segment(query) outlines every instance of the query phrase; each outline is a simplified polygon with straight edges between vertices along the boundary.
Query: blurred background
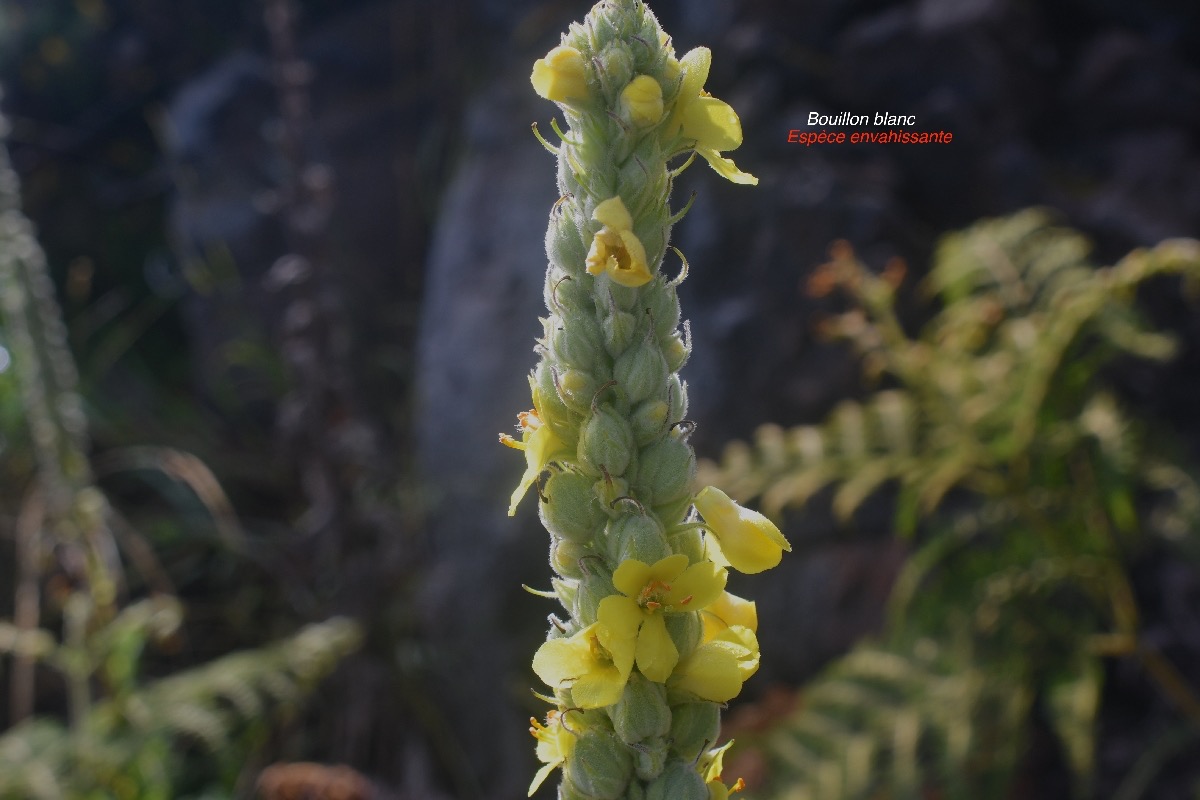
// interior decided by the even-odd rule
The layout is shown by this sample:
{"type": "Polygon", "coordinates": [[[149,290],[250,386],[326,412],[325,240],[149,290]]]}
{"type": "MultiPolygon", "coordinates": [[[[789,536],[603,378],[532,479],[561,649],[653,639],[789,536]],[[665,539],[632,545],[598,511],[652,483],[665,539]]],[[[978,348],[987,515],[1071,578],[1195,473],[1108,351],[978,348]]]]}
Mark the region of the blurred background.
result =
{"type": "MultiPolygon", "coordinates": [[[[505,516],[521,460],[495,442],[527,405],[556,166],[528,129],[556,111],[530,90],[529,68],[589,6],[562,0],[0,0],[0,72],[8,147],[54,292],[17,269],[0,338],[0,603],[4,725],[0,757],[42,777],[0,785],[15,796],[224,797],[521,798],[536,766],[525,720],[542,712],[529,662],[554,607],[520,588],[547,585],[546,540],[531,503],[505,516]],[[20,377],[21,358],[41,363],[48,415],[20,377]],[[132,712],[129,698],[156,691],[149,718],[132,712]],[[113,747],[78,750],[82,728],[113,747]],[[75,448],[46,446],[46,425],[75,448]],[[358,627],[306,627],[337,617],[358,627]]],[[[715,53],[708,89],[740,113],[746,142],[733,156],[760,186],[731,186],[699,163],[677,181],[677,202],[697,196],[673,238],[692,266],[679,294],[695,340],[685,376],[706,473],[752,504],[766,500],[796,548],[778,570],[731,588],[758,601],[764,664],[726,719],[747,749],[737,764],[755,797],[1200,797],[1200,537],[1187,503],[1200,453],[1200,314],[1179,278],[1157,277],[1093,289],[1129,314],[1109,318],[1105,298],[1054,353],[1045,392],[1012,397],[1009,412],[1040,427],[1017,457],[988,461],[1003,490],[964,469],[933,490],[921,483],[916,455],[848,498],[835,489],[883,449],[868,447],[805,490],[799,430],[820,431],[833,460],[840,408],[872,409],[880,390],[912,390],[912,415],[928,412],[913,377],[895,373],[872,326],[882,312],[854,292],[877,285],[902,332],[921,340],[957,298],[929,275],[931,262],[976,263],[936,246],[945,233],[1034,206],[1095,245],[1068,265],[1112,265],[1133,249],[1200,233],[1200,9],[1192,2],[957,0],[660,0],[652,6],[680,54],[703,43],[715,53]],[[976,526],[955,545],[972,553],[972,568],[919,619],[944,620],[987,599],[989,580],[1065,582],[1027,595],[1014,629],[1064,608],[1061,630],[1012,640],[907,620],[893,587],[925,586],[912,560],[965,518],[976,526]],[[787,143],[812,112],[916,115],[916,129],[953,132],[952,145],[809,146],[787,143]],[[864,643],[938,677],[975,676],[965,720],[942,724],[921,709],[959,701],[844,660],[864,643]],[[804,720],[808,684],[836,680],[840,663],[886,718],[827,712],[820,727],[804,720]],[[1055,551],[1004,549],[1020,495],[1063,535],[1055,551]],[[1106,449],[1097,402],[1129,437],[1106,449]],[[973,705],[992,685],[1021,702],[973,705]],[[1092,431],[1044,452],[1065,429],[1092,431]]],[[[1005,369],[972,373],[983,348],[933,337],[986,398],[1022,381],[1020,349],[1005,369]]],[[[1054,262],[1019,303],[991,307],[991,326],[1019,316],[1037,333],[1068,312],[1037,283],[1054,262]]],[[[974,251],[1025,247],[1027,230],[983,229],[974,251]]],[[[919,445],[938,419],[909,425],[919,445]]]]}

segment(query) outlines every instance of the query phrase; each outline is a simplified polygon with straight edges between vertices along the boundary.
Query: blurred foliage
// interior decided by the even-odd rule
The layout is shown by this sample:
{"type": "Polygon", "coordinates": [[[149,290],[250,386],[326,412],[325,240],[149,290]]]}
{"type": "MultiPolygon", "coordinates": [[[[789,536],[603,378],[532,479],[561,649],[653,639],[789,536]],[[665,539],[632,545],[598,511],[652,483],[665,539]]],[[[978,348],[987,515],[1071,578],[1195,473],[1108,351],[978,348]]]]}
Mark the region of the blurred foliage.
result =
{"type": "MultiPolygon", "coordinates": [[[[149,682],[142,679],[144,652],[150,643],[178,648],[183,609],[151,547],[98,489],[90,460],[87,425],[73,360],[43,253],[20,209],[18,181],[0,148],[0,310],[5,346],[0,379],[0,422],[5,425],[5,485],[0,504],[15,533],[13,620],[0,622],[0,654],[8,655],[8,717],[16,724],[0,738],[0,798],[173,798],[199,791],[232,791],[241,779],[249,755],[270,729],[268,710],[278,706],[293,707],[344,656],[356,648],[361,637],[356,623],[341,618],[310,626],[279,645],[232,654],[149,682]],[[38,701],[54,674],[65,696],[52,703],[38,701]],[[65,705],[66,725],[49,710],[65,705]],[[141,573],[141,584],[129,580],[133,569],[141,573]],[[17,496],[10,487],[28,487],[17,496]]],[[[213,476],[198,460],[183,453],[142,447],[106,453],[106,470],[159,468],[165,477],[188,484],[213,512],[216,529],[228,539],[236,536],[236,523],[213,476]]]]}
{"type": "Polygon", "coordinates": [[[813,294],[845,289],[856,307],[830,321],[828,331],[855,344],[869,376],[895,381],[861,402],[844,402],[819,426],[760,428],[753,443],[730,444],[720,464],[705,464],[702,477],[743,500],[758,498],[770,514],[807,503],[822,489],[830,488],[834,513],[846,522],[871,497],[894,499],[896,530],[914,540],[912,553],[894,587],[882,638],[862,643],[801,690],[800,710],[752,742],[770,763],[770,796],[792,799],[874,797],[1000,798],[1008,796],[1036,720],[1044,721],[1055,734],[1077,798],[1093,795],[1095,746],[1106,656],[1135,658],[1181,715],[1182,736],[1200,729],[1198,692],[1160,652],[1139,637],[1139,614],[1128,570],[1151,536],[1196,558],[1196,524],[1200,517],[1200,487],[1148,425],[1132,417],[1104,385],[1105,369],[1122,357],[1168,360],[1174,351],[1172,339],[1142,323],[1135,302],[1139,284],[1171,275],[1190,297],[1200,288],[1200,242],[1178,239],[1132,253],[1110,268],[1087,263],[1089,245],[1079,234],[1054,226],[1043,212],[1029,211],[943,238],[927,282],[941,306],[916,338],[909,338],[895,312],[895,299],[905,268],[897,261],[875,276],[842,244],[809,284],[813,294]]]}

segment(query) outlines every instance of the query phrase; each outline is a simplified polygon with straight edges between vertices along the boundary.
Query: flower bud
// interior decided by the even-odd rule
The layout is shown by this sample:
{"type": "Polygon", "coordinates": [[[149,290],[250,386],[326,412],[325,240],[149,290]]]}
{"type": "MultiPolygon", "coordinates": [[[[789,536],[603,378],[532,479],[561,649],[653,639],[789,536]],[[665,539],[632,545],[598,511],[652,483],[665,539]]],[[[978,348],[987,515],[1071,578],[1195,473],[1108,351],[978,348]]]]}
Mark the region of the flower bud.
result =
{"type": "Polygon", "coordinates": [[[673,706],[670,734],[672,752],[678,755],[684,762],[693,763],[705,749],[715,744],[720,732],[720,707],[717,703],[703,702],[691,702],[673,706]]]}
{"type": "Polygon", "coordinates": [[[616,357],[624,353],[631,345],[637,328],[636,319],[633,314],[626,311],[615,310],[604,318],[602,323],[605,345],[610,355],[616,357]]]}
{"type": "Polygon", "coordinates": [[[549,263],[558,265],[576,275],[583,273],[582,269],[587,250],[586,244],[574,216],[565,212],[552,213],[545,240],[545,246],[549,263]]]}
{"type": "Polygon", "coordinates": [[[690,349],[681,335],[677,332],[668,336],[662,345],[663,355],[669,368],[673,372],[678,372],[686,362],[690,354],[690,349]]]}
{"type": "Polygon", "coordinates": [[[667,630],[678,652],[683,653],[691,652],[700,642],[702,630],[702,624],[698,614],[694,612],[668,614],[665,619],[667,630]]]}
{"type": "Polygon", "coordinates": [[[598,385],[594,378],[589,373],[576,369],[567,369],[560,374],[557,381],[559,395],[567,406],[573,410],[582,413],[589,409],[598,385]]]}
{"type": "Polygon", "coordinates": [[[634,559],[647,564],[653,564],[673,553],[665,540],[662,527],[654,516],[634,513],[622,516],[609,522],[605,530],[604,548],[613,564],[619,564],[627,560],[634,559]]]}
{"type": "Polygon", "coordinates": [[[667,426],[667,415],[672,408],[661,400],[647,400],[636,407],[628,423],[633,432],[633,441],[640,447],[645,447],[663,434],[667,426]]]}
{"type": "Polygon", "coordinates": [[[656,506],[673,503],[689,495],[696,470],[695,457],[691,447],[681,439],[670,435],[644,449],[639,454],[637,475],[633,483],[638,499],[652,506],[656,506]]]}
{"type": "Polygon", "coordinates": [[[638,127],[647,127],[655,124],[663,117],[663,101],[662,90],[657,80],[647,75],[638,75],[622,90],[619,101],[621,116],[638,127]]]}
{"type": "Polygon", "coordinates": [[[680,323],[681,313],[676,289],[669,284],[655,284],[655,291],[648,292],[647,306],[653,319],[655,336],[660,339],[674,332],[680,323]]]}
{"type": "Polygon", "coordinates": [[[630,402],[637,403],[648,398],[661,396],[667,386],[668,364],[655,344],[643,344],[630,347],[615,362],[613,372],[614,378],[625,392],[630,402]]]}
{"type": "Polygon", "coordinates": [[[709,792],[703,779],[693,767],[682,761],[672,760],[660,776],[647,786],[644,800],[709,800],[709,792]]]}
{"type": "Polygon", "coordinates": [[[613,100],[620,88],[628,84],[633,76],[634,66],[634,60],[628,46],[624,42],[617,40],[605,45],[597,57],[598,65],[597,71],[606,89],[613,91],[613,100]]]}
{"type": "Polygon", "coordinates": [[[554,571],[564,578],[581,578],[584,574],[579,564],[580,558],[595,552],[584,545],[565,539],[551,537],[550,558],[550,565],[554,571]]]}
{"type": "Polygon", "coordinates": [[[553,327],[549,334],[551,357],[563,368],[589,369],[600,363],[605,356],[600,326],[591,314],[579,314],[572,317],[570,325],[566,325],[556,317],[551,317],[550,323],[553,327]]]}
{"type": "Polygon", "coordinates": [[[654,781],[662,774],[670,754],[669,746],[665,738],[660,737],[644,741],[634,750],[634,759],[635,773],[640,780],[650,782],[654,781]]]}
{"type": "Polygon", "coordinates": [[[611,476],[621,476],[630,466],[634,451],[633,435],[628,422],[609,405],[603,405],[585,421],[581,429],[578,446],[578,459],[596,474],[606,472],[611,476]]]}
{"type": "Polygon", "coordinates": [[[584,61],[580,51],[567,45],[553,48],[544,58],[536,60],[531,76],[531,82],[537,95],[555,102],[564,103],[572,99],[586,99],[588,92],[584,61]]]}
{"type": "Polygon", "coordinates": [[[612,583],[611,574],[604,567],[602,560],[598,558],[588,558],[583,561],[584,576],[579,579],[571,615],[584,627],[593,624],[597,619],[597,610],[601,600],[617,592],[612,583]]]}
{"type": "Polygon", "coordinates": [[[593,800],[617,800],[624,794],[633,770],[632,759],[628,748],[612,735],[602,730],[590,729],[583,732],[576,741],[571,757],[563,765],[565,781],[574,785],[584,796],[593,800]]]}
{"type": "MultiPolygon", "coordinates": [[[[669,532],[668,537],[668,542],[673,551],[687,555],[690,563],[697,563],[705,559],[703,535],[701,531],[693,527],[669,532]]],[[[681,518],[682,515],[674,519],[681,518]]]]}
{"type": "Polygon", "coordinates": [[[627,744],[633,745],[651,737],[663,737],[670,731],[672,716],[666,701],[666,691],[664,685],[652,682],[639,673],[631,674],[621,699],[608,710],[615,731],[619,738],[627,744]]]}
{"type": "Polygon", "coordinates": [[[590,477],[567,470],[557,471],[552,470],[548,479],[544,482],[541,491],[547,501],[539,503],[539,515],[543,524],[552,535],[582,543],[590,541],[602,521],[606,518],[600,507],[593,488],[594,480],[590,477]]]}

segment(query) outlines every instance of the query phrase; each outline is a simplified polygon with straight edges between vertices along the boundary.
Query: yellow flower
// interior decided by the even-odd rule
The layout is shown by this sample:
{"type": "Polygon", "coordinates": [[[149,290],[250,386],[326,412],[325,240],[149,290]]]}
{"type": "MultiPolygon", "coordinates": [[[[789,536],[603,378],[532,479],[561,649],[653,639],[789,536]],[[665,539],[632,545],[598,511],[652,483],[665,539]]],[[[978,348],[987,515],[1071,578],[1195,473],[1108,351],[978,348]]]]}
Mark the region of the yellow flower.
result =
{"type": "Polygon", "coordinates": [[[638,126],[646,127],[656,123],[663,117],[663,98],[660,84],[652,77],[645,75],[638,75],[622,91],[620,97],[620,105],[623,112],[638,126]]]}
{"type": "Polygon", "coordinates": [[[757,631],[757,614],[755,602],[739,597],[728,592],[723,593],[701,613],[704,640],[711,640],[720,632],[734,625],[739,625],[753,631],[757,631]]]}
{"type": "Polygon", "coordinates": [[[636,630],[635,660],[641,673],[652,682],[665,682],[678,662],[679,654],[666,628],[664,613],[698,611],[716,600],[724,588],[728,572],[708,560],[689,566],[687,555],[675,554],[650,565],[635,559],[622,561],[613,575],[613,585],[621,594],[608,596],[601,600],[597,612],[598,620],[636,630]]]}
{"type": "Polygon", "coordinates": [[[567,727],[571,710],[563,712],[553,710],[547,714],[545,725],[541,724],[534,718],[530,718],[530,732],[537,740],[536,755],[543,764],[534,777],[529,788],[527,796],[532,796],[552,771],[561,765],[570,757],[574,747],[576,735],[567,727]]]}
{"type": "Polygon", "coordinates": [[[688,52],[680,61],[683,71],[683,80],[667,131],[678,130],[683,139],[692,141],[694,151],[707,160],[711,167],[723,177],[734,183],[756,185],[759,180],[754,176],[740,171],[732,160],[721,156],[719,152],[736,149],[742,142],[742,132],[739,118],[731,106],[703,91],[711,63],[711,53],[707,48],[699,47],[688,52]]]}
{"type": "Polygon", "coordinates": [[[710,486],[702,490],[694,500],[695,507],[704,519],[704,526],[710,533],[705,540],[707,556],[719,564],[728,565],[746,574],[757,573],[778,565],[784,550],[791,552],[791,546],[776,526],[762,514],[742,507],[717,488],[710,486]]]}
{"type": "Polygon", "coordinates": [[[548,685],[555,688],[569,688],[574,706],[584,709],[605,707],[614,704],[621,697],[633,666],[637,628],[629,626],[631,621],[619,618],[601,619],[568,638],[554,639],[545,642],[534,655],[533,670],[548,685]]]}
{"type": "Polygon", "coordinates": [[[543,58],[535,62],[531,76],[531,82],[537,94],[552,101],[562,103],[572,98],[581,99],[587,97],[588,91],[582,54],[577,49],[567,46],[559,46],[554,48],[543,58]]]}
{"type": "Polygon", "coordinates": [[[530,381],[535,409],[518,414],[519,426],[522,432],[522,439],[518,441],[508,434],[500,434],[500,442],[512,448],[524,451],[527,465],[520,483],[511,496],[508,516],[514,516],[519,503],[530,487],[553,460],[571,453],[571,449],[543,422],[540,409],[541,403],[541,396],[531,377],[530,381]]]}
{"type": "Polygon", "coordinates": [[[586,261],[587,272],[593,275],[606,274],[615,282],[624,286],[637,287],[649,282],[653,277],[648,269],[646,252],[642,243],[632,231],[632,218],[620,197],[615,196],[597,204],[592,217],[605,226],[595,234],[586,261]]]}
{"type": "Polygon", "coordinates": [[[734,743],[732,739],[721,747],[710,751],[703,756],[700,762],[700,768],[709,791],[709,800],[727,800],[730,795],[745,788],[745,783],[740,777],[732,786],[726,787],[721,780],[723,769],[723,756],[734,743]]]}
{"type": "Polygon", "coordinates": [[[754,632],[745,626],[733,625],[719,632],[710,640],[706,639],[690,654],[680,661],[669,681],[671,687],[689,692],[703,699],[715,702],[726,702],[739,695],[743,683],[757,671],[760,657],[757,639],[754,632]]]}

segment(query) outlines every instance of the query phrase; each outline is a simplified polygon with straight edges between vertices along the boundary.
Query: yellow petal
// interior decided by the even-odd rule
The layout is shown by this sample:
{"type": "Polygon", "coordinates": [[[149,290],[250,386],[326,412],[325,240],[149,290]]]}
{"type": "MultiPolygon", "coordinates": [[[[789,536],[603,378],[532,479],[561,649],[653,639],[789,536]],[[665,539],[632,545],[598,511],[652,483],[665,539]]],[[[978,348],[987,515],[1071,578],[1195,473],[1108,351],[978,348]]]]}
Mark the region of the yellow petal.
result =
{"type": "Polygon", "coordinates": [[[717,151],[734,150],[742,144],[742,131],[740,121],[732,106],[714,97],[708,96],[701,96],[687,104],[682,116],[683,136],[697,141],[698,147],[717,151]]]}
{"type": "Polygon", "coordinates": [[[780,562],[783,550],[791,551],[790,544],[774,524],[760,513],[741,507],[717,488],[709,486],[700,492],[694,500],[696,509],[703,517],[711,536],[706,538],[706,551],[716,563],[725,562],[743,573],[753,574],[775,566],[780,562]]]}
{"type": "Polygon", "coordinates": [[[707,700],[714,702],[726,702],[737,696],[741,689],[743,681],[740,659],[746,655],[746,648],[726,641],[715,641],[701,645],[680,662],[671,680],[672,685],[707,700]]]}
{"type": "Polygon", "coordinates": [[[612,580],[614,587],[624,595],[631,597],[636,597],[651,579],[651,566],[637,559],[625,559],[613,573],[612,580]]]}
{"type": "Polygon", "coordinates": [[[614,259],[610,263],[607,270],[609,277],[615,282],[628,287],[637,287],[649,282],[653,277],[648,268],[646,252],[641,242],[633,232],[628,230],[622,230],[619,234],[623,248],[623,253],[619,250],[614,255],[614,259]]]}
{"type": "Polygon", "coordinates": [[[759,181],[756,176],[741,171],[732,160],[721,156],[718,152],[708,149],[697,149],[698,153],[707,161],[712,169],[726,179],[736,184],[747,185],[757,185],[759,181]]]}
{"type": "Polygon", "coordinates": [[[593,211],[593,218],[609,229],[616,231],[631,230],[633,223],[631,216],[620,196],[615,196],[599,203],[593,211]]]}
{"type": "Polygon", "coordinates": [[[554,459],[569,453],[567,446],[556,436],[548,425],[544,424],[525,436],[522,448],[526,457],[526,469],[518,486],[510,498],[509,516],[514,516],[520,501],[542,473],[554,459]]]}
{"type": "Polygon", "coordinates": [[[591,649],[584,634],[589,633],[594,625],[569,638],[551,640],[542,644],[536,652],[533,661],[533,670],[543,682],[554,688],[564,688],[593,668],[594,661],[591,656],[591,649]]]}
{"type": "Polygon", "coordinates": [[[686,568],[681,575],[670,582],[671,590],[666,594],[665,603],[677,611],[698,611],[708,606],[722,594],[727,581],[727,571],[710,561],[701,561],[686,568]]]}
{"type": "Polygon", "coordinates": [[[665,682],[671,674],[679,658],[678,651],[667,630],[663,616],[657,613],[647,615],[642,625],[637,639],[636,662],[639,669],[645,677],[652,681],[660,683],[665,682]]]}
{"type": "Polygon", "coordinates": [[[622,696],[629,674],[629,670],[622,671],[614,665],[599,666],[580,678],[571,685],[571,698],[575,706],[585,709],[600,708],[615,704],[622,696]]]}
{"type": "Polygon", "coordinates": [[[647,75],[638,75],[621,91],[620,102],[622,110],[635,125],[646,127],[656,123],[663,117],[663,101],[662,90],[657,80],[647,75]]]}
{"type": "Polygon", "coordinates": [[[561,762],[549,763],[544,765],[538,770],[533,779],[528,790],[527,797],[532,797],[537,790],[553,770],[560,766],[561,762]]]}
{"type": "Polygon", "coordinates": [[[736,625],[743,626],[756,632],[758,622],[755,602],[740,597],[726,591],[722,593],[715,601],[706,608],[707,612],[716,616],[726,627],[736,625]]]}
{"type": "Polygon", "coordinates": [[[531,77],[531,82],[537,94],[555,102],[564,102],[571,98],[582,99],[588,95],[583,56],[577,49],[567,46],[554,47],[544,58],[535,61],[531,77]]]}
{"type": "Polygon", "coordinates": [[[690,102],[699,97],[709,74],[711,63],[711,51],[706,47],[698,47],[691,50],[680,59],[680,64],[684,72],[683,82],[680,90],[679,97],[683,102],[690,102]]]}

